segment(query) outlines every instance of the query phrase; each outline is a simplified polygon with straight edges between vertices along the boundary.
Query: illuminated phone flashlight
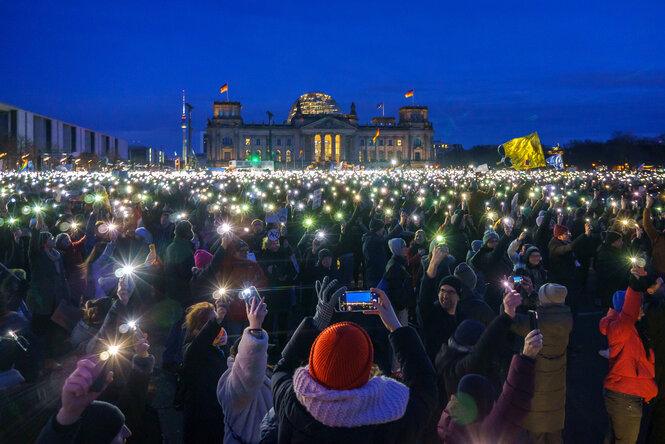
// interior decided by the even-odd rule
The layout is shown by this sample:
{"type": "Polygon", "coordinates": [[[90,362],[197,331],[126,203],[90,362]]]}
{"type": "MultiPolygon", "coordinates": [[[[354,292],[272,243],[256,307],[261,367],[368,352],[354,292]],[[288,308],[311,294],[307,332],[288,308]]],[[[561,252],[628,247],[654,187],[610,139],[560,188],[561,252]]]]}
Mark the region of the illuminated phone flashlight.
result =
{"type": "Polygon", "coordinates": [[[42,212],[43,211],[43,207],[40,205],[35,205],[33,208],[33,212],[36,214],[38,214],[42,212]]]}
{"type": "Polygon", "coordinates": [[[336,212],[335,218],[340,221],[343,219],[343,213],[339,212],[337,214],[336,212]]]}
{"type": "Polygon", "coordinates": [[[436,238],[436,242],[439,243],[443,243],[445,239],[443,235],[437,235],[436,238]]]}
{"type": "Polygon", "coordinates": [[[226,295],[227,291],[226,288],[222,287],[218,289],[213,293],[213,297],[216,301],[217,300],[221,298],[226,295]]]}
{"type": "Polygon", "coordinates": [[[231,225],[227,223],[223,223],[217,230],[219,234],[224,235],[224,234],[228,234],[231,230],[231,225]]]}
{"type": "Polygon", "coordinates": [[[502,284],[508,289],[512,289],[512,288],[511,284],[507,281],[502,281],[502,284]]]}
{"type": "Polygon", "coordinates": [[[316,234],[317,239],[324,239],[325,237],[325,232],[322,231],[318,231],[316,234]]]}
{"type": "Polygon", "coordinates": [[[119,279],[125,277],[130,277],[135,271],[136,267],[135,267],[131,265],[125,265],[115,271],[115,276],[119,279]]]}
{"type": "Polygon", "coordinates": [[[118,353],[120,349],[120,347],[116,345],[110,345],[105,351],[101,352],[99,357],[102,361],[106,361],[107,360],[118,353]]]}
{"type": "Polygon", "coordinates": [[[304,223],[305,227],[311,227],[313,224],[313,220],[309,218],[308,218],[304,220],[304,223]]]}
{"type": "Polygon", "coordinates": [[[116,224],[110,223],[109,225],[108,223],[108,228],[110,231],[114,231],[118,228],[116,224]]]}
{"type": "Polygon", "coordinates": [[[95,194],[94,196],[94,200],[95,202],[99,202],[104,198],[101,195],[97,194],[95,194]]]}
{"type": "Polygon", "coordinates": [[[131,330],[132,331],[136,331],[138,327],[138,322],[135,320],[130,320],[126,323],[120,325],[118,329],[121,334],[125,334],[131,330]]]}
{"type": "Polygon", "coordinates": [[[644,258],[640,257],[633,257],[630,259],[633,266],[640,268],[644,268],[646,264],[646,260],[644,258]]]}

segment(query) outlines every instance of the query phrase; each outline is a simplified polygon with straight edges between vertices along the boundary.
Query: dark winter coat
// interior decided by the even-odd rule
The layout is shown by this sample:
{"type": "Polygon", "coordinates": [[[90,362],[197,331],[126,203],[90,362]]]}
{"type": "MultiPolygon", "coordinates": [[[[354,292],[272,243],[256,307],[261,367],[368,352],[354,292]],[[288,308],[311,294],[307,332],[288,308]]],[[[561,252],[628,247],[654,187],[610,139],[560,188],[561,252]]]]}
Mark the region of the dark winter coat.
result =
{"type": "MultiPolygon", "coordinates": [[[[563,431],[565,416],[566,390],[567,348],[573,324],[573,318],[569,307],[563,304],[548,304],[537,309],[539,330],[543,336],[543,348],[536,358],[535,392],[531,405],[531,410],[524,422],[525,429],[536,433],[563,431]]],[[[524,338],[530,331],[530,324],[528,315],[517,314],[511,330],[524,338]]]]}
{"type": "Polygon", "coordinates": [[[386,265],[385,273],[384,277],[387,289],[386,293],[390,300],[393,307],[396,312],[404,309],[415,304],[413,293],[413,288],[411,284],[412,277],[406,268],[406,259],[400,256],[393,255],[386,265]]]}
{"type": "Polygon", "coordinates": [[[631,263],[628,259],[626,252],[623,249],[604,244],[600,248],[594,266],[598,277],[597,282],[597,294],[607,309],[611,305],[612,297],[616,291],[623,290],[627,287],[631,263]]]}
{"type": "Polygon", "coordinates": [[[464,287],[460,296],[460,300],[457,305],[456,313],[457,319],[459,323],[467,319],[475,320],[487,326],[490,324],[497,315],[481,297],[473,291],[465,287],[464,287]]]}
{"type": "Polygon", "coordinates": [[[497,245],[493,250],[486,245],[483,245],[473,258],[472,263],[474,268],[483,273],[487,283],[494,287],[501,287],[501,282],[504,277],[511,274],[512,270],[512,263],[506,253],[510,240],[510,236],[502,235],[497,245]]]}
{"type": "Polygon", "coordinates": [[[583,234],[570,243],[562,241],[555,237],[551,239],[548,246],[549,256],[549,276],[550,282],[557,283],[565,286],[571,288],[571,282],[575,281],[577,268],[574,249],[587,237],[583,234]]]}
{"type": "Polygon", "coordinates": [[[380,444],[417,442],[431,411],[436,404],[435,374],[416,332],[410,327],[401,327],[390,334],[390,341],[396,352],[403,374],[403,382],[409,389],[409,398],[405,413],[400,419],[382,424],[376,424],[353,428],[329,427],[317,422],[297,398],[293,386],[293,375],[297,367],[307,361],[312,344],[319,332],[314,328],[311,318],[305,318],[284,350],[272,378],[272,386],[275,414],[279,423],[279,443],[313,443],[380,443],[380,444]]]}
{"type": "Polygon", "coordinates": [[[192,277],[192,268],[195,267],[192,246],[190,242],[182,238],[176,237],[167,248],[163,259],[166,279],[166,297],[179,301],[183,306],[187,306],[190,299],[190,289],[189,284],[192,277]]]}
{"type": "Polygon", "coordinates": [[[514,354],[507,379],[503,386],[503,391],[490,412],[476,428],[459,425],[447,412],[443,412],[438,425],[438,435],[442,442],[448,444],[474,444],[497,443],[514,443],[522,429],[522,424],[525,416],[529,412],[534,391],[535,361],[529,357],[514,354]]]}
{"type": "Polygon", "coordinates": [[[39,247],[39,231],[32,229],[32,236],[30,240],[30,248],[29,253],[31,273],[31,279],[30,286],[27,297],[27,304],[33,314],[51,316],[60,301],[65,300],[69,301],[69,288],[65,276],[65,270],[63,261],[61,256],[55,261],[51,259],[43,249],[39,247]]]}
{"type": "Polygon", "coordinates": [[[652,253],[652,264],[656,270],[661,276],[665,276],[665,233],[659,231],[655,228],[652,217],[651,211],[649,208],[645,208],[643,212],[643,223],[645,232],[651,241],[652,253]]]}
{"type": "Polygon", "coordinates": [[[374,232],[370,232],[363,235],[362,240],[362,250],[365,263],[365,281],[368,286],[374,286],[380,281],[384,273],[388,260],[389,251],[387,241],[393,238],[400,236],[403,231],[401,225],[397,225],[385,236],[380,236],[374,232]]]}
{"type": "MultiPolygon", "coordinates": [[[[223,437],[223,411],[216,397],[216,390],[219,379],[227,368],[228,349],[225,345],[221,350],[212,343],[220,332],[221,326],[214,319],[207,322],[196,337],[188,339],[183,347],[183,358],[182,381],[184,385],[184,433],[192,435],[188,437],[193,438],[200,429],[206,427],[212,422],[217,423],[221,431],[220,443],[223,437]]],[[[190,438],[189,442],[196,442],[190,438]]]]}
{"type": "Polygon", "coordinates": [[[498,372],[496,368],[496,361],[506,339],[506,335],[514,320],[506,314],[502,313],[492,321],[482,334],[471,352],[465,353],[444,346],[437,356],[435,362],[440,403],[438,413],[442,411],[450,395],[456,392],[460,379],[467,374],[478,374],[486,377],[494,384],[495,388],[499,388],[498,372]]]}

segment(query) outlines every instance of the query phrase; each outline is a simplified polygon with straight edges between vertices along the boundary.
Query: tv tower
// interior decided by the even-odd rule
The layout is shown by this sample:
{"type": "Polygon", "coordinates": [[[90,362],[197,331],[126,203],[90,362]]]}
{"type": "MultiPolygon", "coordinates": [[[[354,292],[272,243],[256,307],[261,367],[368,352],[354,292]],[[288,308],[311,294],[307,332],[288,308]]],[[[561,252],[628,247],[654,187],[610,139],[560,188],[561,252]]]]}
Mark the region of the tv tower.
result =
{"type": "Polygon", "coordinates": [[[181,120],[182,136],[182,158],[181,169],[187,169],[188,163],[188,151],[187,128],[187,121],[185,101],[185,91],[183,88],[182,93],[182,116],[181,120]]]}

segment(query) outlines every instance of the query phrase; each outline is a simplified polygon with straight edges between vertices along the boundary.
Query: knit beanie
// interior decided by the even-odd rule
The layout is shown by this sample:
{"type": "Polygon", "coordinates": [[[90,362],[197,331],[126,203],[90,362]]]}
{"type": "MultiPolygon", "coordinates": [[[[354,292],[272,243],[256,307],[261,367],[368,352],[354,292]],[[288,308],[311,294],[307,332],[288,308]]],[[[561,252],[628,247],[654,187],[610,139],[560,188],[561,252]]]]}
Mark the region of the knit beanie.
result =
{"type": "Polygon", "coordinates": [[[477,277],[475,273],[466,263],[462,262],[455,268],[454,273],[454,277],[460,280],[465,286],[471,290],[475,289],[477,282],[477,277]]]}
{"type": "Polygon", "coordinates": [[[493,406],[494,392],[492,385],[486,377],[475,374],[468,374],[462,377],[458,384],[456,397],[464,408],[460,409],[461,415],[454,418],[457,423],[464,426],[470,424],[483,420],[490,412],[493,406]]]}
{"type": "Polygon", "coordinates": [[[370,231],[374,232],[378,231],[385,226],[384,222],[379,219],[373,218],[370,222],[369,227],[370,231]]]}
{"type": "Polygon", "coordinates": [[[309,372],[313,379],[328,389],[339,390],[349,390],[359,388],[368,382],[373,361],[373,347],[370,337],[363,328],[353,322],[341,322],[330,326],[321,332],[315,340],[311,348],[309,358],[309,372]]]}
{"type": "Polygon", "coordinates": [[[326,248],[322,248],[318,253],[318,261],[320,262],[326,257],[333,257],[332,251],[326,248]]]}
{"type": "Polygon", "coordinates": [[[458,325],[453,335],[453,339],[457,344],[468,347],[476,344],[486,327],[481,323],[475,320],[467,319],[458,325]]]}
{"type": "Polygon", "coordinates": [[[206,250],[199,249],[194,252],[194,259],[195,267],[200,269],[205,267],[210,264],[214,256],[206,250]]]}
{"type": "Polygon", "coordinates": [[[564,303],[567,295],[567,289],[565,286],[553,283],[546,283],[540,287],[538,293],[538,297],[541,305],[554,304],[560,304],[564,303]]]}
{"type": "Polygon", "coordinates": [[[153,238],[151,233],[144,227],[138,227],[135,231],[136,235],[141,237],[146,243],[153,243],[153,238]]]}
{"type": "Polygon", "coordinates": [[[486,230],[483,236],[482,243],[483,245],[487,245],[487,244],[490,240],[494,239],[498,240],[499,238],[498,234],[493,230],[486,230]]]}
{"type": "Polygon", "coordinates": [[[484,243],[480,240],[473,240],[471,243],[471,248],[474,253],[478,251],[479,251],[483,244],[484,243]]]}
{"type": "Polygon", "coordinates": [[[566,226],[557,224],[554,226],[553,233],[554,237],[558,237],[568,232],[569,230],[566,226]]]}
{"type": "Polygon", "coordinates": [[[604,243],[607,245],[610,245],[620,239],[621,239],[622,236],[618,233],[614,231],[607,231],[605,235],[604,243]]]}
{"type": "Polygon", "coordinates": [[[613,296],[613,306],[616,311],[621,312],[624,304],[626,291],[616,291],[613,296]]]}
{"type": "Polygon", "coordinates": [[[125,417],[118,407],[106,402],[98,401],[94,401],[81,413],[81,426],[74,442],[84,444],[109,443],[120,431],[125,421],[125,417]]]}
{"type": "Polygon", "coordinates": [[[404,240],[401,238],[393,238],[388,241],[388,245],[390,250],[393,255],[400,257],[402,257],[402,248],[406,245],[404,240]]]}
{"type": "Polygon", "coordinates": [[[525,251],[524,258],[527,263],[528,261],[530,256],[535,253],[540,253],[540,252],[539,248],[535,246],[531,246],[525,251]]]}
{"type": "Polygon", "coordinates": [[[541,225],[544,218],[544,216],[538,216],[536,219],[536,224],[539,228],[540,226],[541,225]]]}
{"type": "Polygon", "coordinates": [[[453,287],[456,291],[458,295],[461,295],[461,291],[464,284],[463,283],[460,279],[452,275],[449,275],[440,280],[438,288],[440,289],[442,285],[447,285],[453,287]]]}

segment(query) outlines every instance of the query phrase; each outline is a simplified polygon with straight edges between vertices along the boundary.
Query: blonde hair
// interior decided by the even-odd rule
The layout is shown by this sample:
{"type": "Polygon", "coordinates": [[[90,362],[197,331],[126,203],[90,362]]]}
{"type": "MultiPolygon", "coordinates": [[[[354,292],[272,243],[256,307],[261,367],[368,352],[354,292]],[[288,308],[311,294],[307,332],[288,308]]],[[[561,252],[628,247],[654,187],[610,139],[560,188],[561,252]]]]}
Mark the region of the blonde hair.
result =
{"type": "Polygon", "coordinates": [[[215,307],[210,302],[200,302],[187,308],[185,320],[182,327],[186,329],[186,340],[196,336],[200,331],[208,320],[210,312],[215,312],[215,307]]]}

